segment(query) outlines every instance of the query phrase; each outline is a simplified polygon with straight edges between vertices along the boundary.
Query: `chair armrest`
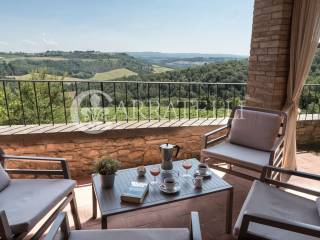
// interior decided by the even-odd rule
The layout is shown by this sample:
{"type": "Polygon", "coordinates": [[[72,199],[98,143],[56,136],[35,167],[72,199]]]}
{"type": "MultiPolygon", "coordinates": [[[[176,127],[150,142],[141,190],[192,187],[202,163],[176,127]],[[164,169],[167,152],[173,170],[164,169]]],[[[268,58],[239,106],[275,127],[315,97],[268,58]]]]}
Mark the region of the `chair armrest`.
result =
{"type": "Polygon", "coordinates": [[[70,232],[70,228],[68,218],[65,212],[60,212],[57,217],[53,223],[48,233],[44,239],[45,240],[54,240],[57,234],[59,229],[61,228],[61,235],[60,239],[67,240],[69,237],[70,232]]]}
{"type": "Polygon", "coordinates": [[[284,141],[284,136],[282,136],[278,138],[275,142],[272,148],[271,147],[271,152],[276,152],[283,143],[284,141]]]}
{"type": "Polygon", "coordinates": [[[281,168],[274,167],[270,166],[265,166],[264,168],[263,166],[262,179],[262,180],[267,178],[267,174],[269,171],[273,171],[290,175],[292,175],[309,179],[320,181],[320,175],[304,172],[292,170],[281,168]]]}
{"type": "Polygon", "coordinates": [[[269,161],[269,165],[273,166],[274,164],[278,164],[281,159],[283,156],[284,138],[284,136],[278,137],[274,144],[272,148],[271,147],[271,152],[269,161]]]}
{"type": "MultiPolygon", "coordinates": [[[[4,163],[7,161],[18,161],[49,162],[59,162],[61,166],[61,170],[51,170],[31,169],[4,169],[10,174],[23,174],[44,175],[63,175],[65,179],[69,179],[71,178],[67,161],[63,158],[42,157],[30,156],[18,156],[12,155],[0,154],[0,161],[1,159],[4,163]]],[[[5,163],[4,166],[5,168],[5,163]]]]}
{"type": "Polygon", "coordinates": [[[200,225],[199,216],[198,212],[191,212],[191,239],[194,240],[202,240],[201,230],[200,225]]]}
{"type": "Polygon", "coordinates": [[[230,127],[229,125],[225,125],[225,126],[219,128],[204,134],[202,138],[203,138],[203,148],[206,148],[208,145],[218,141],[223,140],[226,136],[227,135],[222,136],[210,141],[208,141],[208,138],[211,136],[221,132],[229,128],[230,127]]]}
{"type": "Polygon", "coordinates": [[[224,126],[219,128],[212,131],[208,132],[204,134],[204,137],[208,137],[224,130],[230,127],[227,125],[224,126]]]}
{"type": "Polygon", "coordinates": [[[250,222],[251,223],[256,223],[281,229],[312,236],[316,237],[320,237],[320,226],[317,226],[300,222],[298,222],[288,219],[283,219],[271,216],[269,216],[262,214],[255,213],[245,212],[243,216],[243,218],[242,223],[240,228],[239,239],[252,239],[249,237],[252,237],[257,236],[253,233],[248,232],[250,222]]]}
{"type": "Polygon", "coordinates": [[[320,192],[310,189],[295,185],[282,181],[275,180],[270,178],[271,174],[272,171],[284,174],[296,176],[312,180],[320,181],[320,175],[312,174],[304,172],[297,171],[286,169],[273,167],[269,166],[265,166],[263,169],[260,180],[268,184],[274,185],[278,187],[281,187],[304,193],[315,196],[320,197],[320,192]]]}

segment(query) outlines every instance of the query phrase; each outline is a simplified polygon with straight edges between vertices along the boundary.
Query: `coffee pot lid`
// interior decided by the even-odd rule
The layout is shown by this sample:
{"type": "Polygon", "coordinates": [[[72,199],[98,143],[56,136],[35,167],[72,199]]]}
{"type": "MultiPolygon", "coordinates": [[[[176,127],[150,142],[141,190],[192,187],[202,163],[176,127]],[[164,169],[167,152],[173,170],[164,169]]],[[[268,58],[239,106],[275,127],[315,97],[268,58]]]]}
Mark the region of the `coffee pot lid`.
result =
{"type": "Polygon", "coordinates": [[[176,145],[171,144],[168,143],[160,145],[160,148],[163,149],[172,149],[176,147],[176,145]]]}

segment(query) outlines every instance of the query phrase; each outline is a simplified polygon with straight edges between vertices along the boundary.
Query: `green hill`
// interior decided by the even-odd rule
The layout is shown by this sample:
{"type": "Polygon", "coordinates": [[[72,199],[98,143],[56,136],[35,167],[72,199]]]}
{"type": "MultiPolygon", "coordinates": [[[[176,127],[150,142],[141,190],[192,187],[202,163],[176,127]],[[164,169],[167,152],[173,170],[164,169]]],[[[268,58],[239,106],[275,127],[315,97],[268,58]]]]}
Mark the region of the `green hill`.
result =
{"type": "Polygon", "coordinates": [[[66,76],[76,78],[88,79],[92,77],[97,73],[102,73],[117,69],[122,69],[124,68],[132,72],[139,74],[144,74],[151,73],[153,70],[152,65],[141,60],[135,58],[124,53],[106,53],[91,51],[76,51],[72,52],[52,51],[48,51],[44,53],[36,53],[32,54],[28,53],[0,53],[0,77],[9,76],[20,76],[28,74],[36,70],[45,69],[48,74],[60,76],[66,76]]]}
{"type": "Polygon", "coordinates": [[[183,82],[209,82],[216,83],[214,82],[229,83],[239,83],[246,82],[247,78],[247,73],[248,63],[247,58],[243,60],[237,60],[222,62],[212,63],[180,70],[168,71],[161,73],[144,74],[133,76],[128,77],[125,79],[120,79],[118,80],[147,81],[160,81],[183,82]]]}
{"type": "Polygon", "coordinates": [[[92,78],[89,79],[96,80],[110,80],[124,77],[128,77],[133,75],[137,75],[138,74],[134,72],[125,68],[118,68],[120,69],[116,69],[109,71],[100,73],[96,73],[92,78]]]}

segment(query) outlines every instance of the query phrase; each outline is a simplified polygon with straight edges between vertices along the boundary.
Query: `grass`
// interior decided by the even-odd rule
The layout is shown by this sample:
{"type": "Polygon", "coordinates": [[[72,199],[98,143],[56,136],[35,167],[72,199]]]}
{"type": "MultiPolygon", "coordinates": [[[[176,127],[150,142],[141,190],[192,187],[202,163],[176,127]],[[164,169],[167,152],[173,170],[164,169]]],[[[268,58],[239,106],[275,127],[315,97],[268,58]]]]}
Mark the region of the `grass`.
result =
{"type": "Polygon", "coordinates": [[[153,69],[153,73],[161,73],[174,70],[175,69],[170,68],[157,65],[152,65],[153,69]]]}
{"type": "Polygon", "coordinates": [[[109,71],[105,72],[97,73],[90,79],[93,80],[110,80],[118,78],[132,76],[132,75],[136,75],[138,74],[134,72],[125,68],[118,68],[120,69],[116,69],[109,71]]]}

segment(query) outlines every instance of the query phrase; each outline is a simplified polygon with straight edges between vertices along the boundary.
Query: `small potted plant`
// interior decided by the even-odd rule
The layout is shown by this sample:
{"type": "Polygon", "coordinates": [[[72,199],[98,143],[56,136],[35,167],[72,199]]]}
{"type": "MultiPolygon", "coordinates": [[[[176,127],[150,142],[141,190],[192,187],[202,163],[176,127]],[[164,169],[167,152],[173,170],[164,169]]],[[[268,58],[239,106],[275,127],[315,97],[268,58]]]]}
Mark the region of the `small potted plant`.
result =
{"type": "Polygon", "coordinates": [[[120,166],[120,162],[109,157],[104,157],[95,163],[95,172],[99,174],[101,179],[101,183],[103,188],[112,188],[114,184],[115,175],[120,166]]]}

